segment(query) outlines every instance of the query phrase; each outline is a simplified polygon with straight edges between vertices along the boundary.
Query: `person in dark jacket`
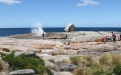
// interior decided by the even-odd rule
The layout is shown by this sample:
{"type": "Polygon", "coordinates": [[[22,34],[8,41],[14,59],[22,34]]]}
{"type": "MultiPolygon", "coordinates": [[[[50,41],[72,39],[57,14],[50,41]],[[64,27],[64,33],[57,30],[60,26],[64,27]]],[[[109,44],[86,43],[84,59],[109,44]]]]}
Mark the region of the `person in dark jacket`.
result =
{"type": "Polygon", "coordinates": [[[121,32],[120,34],[120,42],[121,40],[121,32]]]}
{"type": "Polygon", "coordinates": [[[42,37],[44,40],[44,34],[43,32],[42,37]]]}

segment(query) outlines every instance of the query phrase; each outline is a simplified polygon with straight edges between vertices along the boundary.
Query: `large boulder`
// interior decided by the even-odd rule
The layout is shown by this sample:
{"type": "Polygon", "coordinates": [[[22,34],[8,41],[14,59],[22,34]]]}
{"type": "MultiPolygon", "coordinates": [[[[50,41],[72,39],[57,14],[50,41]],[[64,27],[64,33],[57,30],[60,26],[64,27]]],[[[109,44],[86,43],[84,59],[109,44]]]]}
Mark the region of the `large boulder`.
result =
{"type": "Polygon", "coordinates": [[[45,65],[46,67],[51,69],[51,71],[55,71],[58,72],[59,70],[58,65],[57,65],[54,63],[49,61],[45,61],[45,65]]]}
{"type": "Polygon", "coordinates": [[[76,31],[74,24],[71,23],[67,25],[64,30],[68,32],[76,31]]]}
{"type": "Polygon", "coordinates": [[[55,72],[54,75],[74,75],[70,72],[66,71],[62,72],[55,72]]]}
{"type": "Polygon", "coordinates": [[[75,69],[76,67],[77,69],[77,66],[73,64],[61,63],[59,66],[60,70],[63,71],[71,71],[75,69]]]}
{"type": "Polygon", "coordinates": [[[14,57],[18,57],[19,55],[24,54],[26,56],[32,56],[38,58],[40,57],[38,56],[33,52],[15,52],[14,55],[14,57]]]}
{"type": "Polygon", "coordinates": [[[35,75],[35,71],[32,69],[24,69],[22,70],[18,70],[10,72],[10,74],[8,75],[35,75]]]}

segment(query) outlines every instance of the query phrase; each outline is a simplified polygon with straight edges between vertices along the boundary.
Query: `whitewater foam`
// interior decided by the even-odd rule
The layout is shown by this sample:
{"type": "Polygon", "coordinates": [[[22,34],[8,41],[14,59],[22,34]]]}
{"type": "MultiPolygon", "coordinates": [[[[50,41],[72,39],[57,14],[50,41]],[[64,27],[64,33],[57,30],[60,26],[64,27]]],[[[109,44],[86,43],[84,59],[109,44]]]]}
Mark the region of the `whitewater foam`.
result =
{"type": "Polygon", "coordinates": [[[37,28],[33,28],[32,27],[31,32],[41,36],[44,32],[45,35],[45,33],[43,29],[41,24],[39,23],[37,23],[37,28]]]}

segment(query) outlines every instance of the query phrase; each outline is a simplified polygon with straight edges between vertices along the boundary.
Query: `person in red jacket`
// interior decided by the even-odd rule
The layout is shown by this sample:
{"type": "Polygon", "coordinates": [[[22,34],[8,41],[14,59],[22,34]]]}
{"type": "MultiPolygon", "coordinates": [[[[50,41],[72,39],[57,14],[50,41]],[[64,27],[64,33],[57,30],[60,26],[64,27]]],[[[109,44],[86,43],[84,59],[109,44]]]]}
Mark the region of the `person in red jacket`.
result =
{"type": "Polygon", "coordinates": [[[114,42],[116,38],[116,36],[112,31],[112,36],[114,42]]]}

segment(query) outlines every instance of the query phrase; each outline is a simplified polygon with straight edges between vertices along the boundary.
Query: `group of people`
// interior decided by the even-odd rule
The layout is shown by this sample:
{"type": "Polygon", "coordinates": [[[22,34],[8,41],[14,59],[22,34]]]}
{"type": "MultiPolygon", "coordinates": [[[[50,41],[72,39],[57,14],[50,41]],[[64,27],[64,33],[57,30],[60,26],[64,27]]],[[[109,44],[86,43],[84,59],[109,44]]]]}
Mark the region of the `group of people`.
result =
{"type": "MultiPolygon", "coordinates": [[[[112,37],[107,36],[107,41],[116,41],[116,33],[115,35],[113,31],[112,33],[112,37]]],[[[120,33],[119,39],[121,42],[121,35],[120,33]]]]}
{"type": "MultiPolygon", "coordinates": [[[[106,37],[107,39],[107,41],[116,41],[116,33],[115,35],[113,31],[112,33],[112,38],[108,36],[106,37]]],[[[64,39],[67,39],[67,33],[64,37],[64,39]]],[[[121,35],[120,33],[119,39],[121,42],[121,35]]],[[[44,34],[43,32],[42,37],[44,40],[44,34]]]]}

